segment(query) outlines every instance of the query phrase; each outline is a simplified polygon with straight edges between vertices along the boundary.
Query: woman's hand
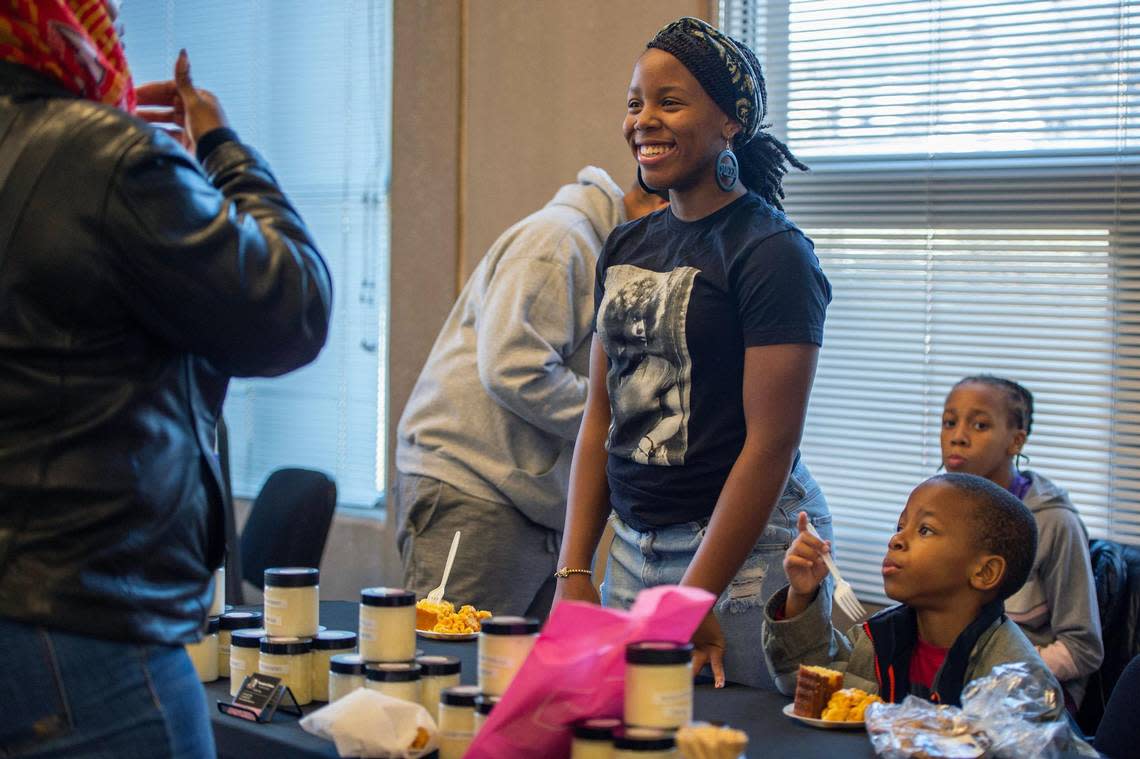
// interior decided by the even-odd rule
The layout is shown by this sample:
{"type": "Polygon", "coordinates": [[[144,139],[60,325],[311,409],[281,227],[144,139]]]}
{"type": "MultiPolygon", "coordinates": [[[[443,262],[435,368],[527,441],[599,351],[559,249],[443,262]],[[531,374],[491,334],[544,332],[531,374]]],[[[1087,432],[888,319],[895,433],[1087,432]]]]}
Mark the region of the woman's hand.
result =
{"type": "Polygon", "coordinates": [[[572,574],[565,578],[558,578],[552,608],[562,601],[580,601],[600,605],[600,597],[590,575],[580,574],[572,574]]]}
{"type": "Polygon", "coordinates": [[[714,680],[714,687],[723,688],[725,683],[725,676],[723,663],[726,644],[722,630],[713,610],[711,609],[692,636],[692,642],[694,647],[693,662],[693,671],[694,677],[707,663],[711,667],[714,680]]]}
{"type": "Polygon", "coordinates": [[[177,140],[193,154],[198,138],[217,128],[228,126],[228,122],[218,100],[211,92],[194,87],[191,77],[189,57],[184,49],[176,61],[173,80],[147,83],[139,86],[136,91],[140,108],[137,112],[138,116],[157,125],[177,140]]]}
{"type": "Polygon", "coordinates": [[[788,549],[783,560],[783,564],[789,583],[789,588],[784,612],[786,617],[791,618],[801,613],[813,600],[821,583],[828,573],[828,569],[822,558],[822,554],[830,551],[830,542],[821,540],[808,532],[808,515],[804,512],[799,512],[797,524],[799,534],[788,549]]]}

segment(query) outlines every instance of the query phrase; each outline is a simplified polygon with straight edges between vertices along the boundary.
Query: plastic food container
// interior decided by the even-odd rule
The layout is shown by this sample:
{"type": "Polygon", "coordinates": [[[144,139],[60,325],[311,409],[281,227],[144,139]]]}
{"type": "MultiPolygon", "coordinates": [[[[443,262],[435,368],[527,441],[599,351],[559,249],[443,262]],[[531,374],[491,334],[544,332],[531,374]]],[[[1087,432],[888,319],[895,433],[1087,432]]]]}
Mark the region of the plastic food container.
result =
{"type": "Polygon", "coordinates": [[[252,611],[232,611],[224,614],[220,617],[218,653],[219,673],[221,677],[230,677],[230,654],[232,633],[236,630],[262,628],[264,618],[260,612],[252,611]]]}
{"type": "Polygon", "coordinates": [[[661,641],[643,641],[628,644],[626,648],[626,664],[624,719],[627,726],[668,729],[676,729],[692,721],[693,683],[691,670],[692,644],[661,641]]]}
{"type": "Polygon", "coordinates": [[[497,616],[484,620],[478,640],[478,682],[480,690],[484,695],[503,696],[510,683],[535,644],[541,625],[537,619],[509,616],[497,616]]]}
{"type": "Polygon", "coordinates": [[[312,670],[311,639],[284,639],[262,638],[260,645],[258,672],[278,678],[290,689],[298,705],[302,706],[312,702],[312,670]]]}
{"type": "Polygon", "coordinates": [[[312,640],[312,696],[314,701],[329,701],[330,665],[330,660],[332,656],[352,653],[356,651],[357,636],[355,632],[338,630],[320,631],[312,640]]]}
{"type": "Polygon", "coordinates": [[[360,654],[369,662],[396,662],[413,660],[415,653],[415,595],[409,591],[397,588],[374,587],[361,590],[359,637],[360,654]]]}
{"type": "Polygon", "coordinates": [[[311,638],[317,634],[319,625],[319,570],[313,568],[286,567],[266,569],[264,573],[264,622],[269,637],[292,637],[311,638]]]}

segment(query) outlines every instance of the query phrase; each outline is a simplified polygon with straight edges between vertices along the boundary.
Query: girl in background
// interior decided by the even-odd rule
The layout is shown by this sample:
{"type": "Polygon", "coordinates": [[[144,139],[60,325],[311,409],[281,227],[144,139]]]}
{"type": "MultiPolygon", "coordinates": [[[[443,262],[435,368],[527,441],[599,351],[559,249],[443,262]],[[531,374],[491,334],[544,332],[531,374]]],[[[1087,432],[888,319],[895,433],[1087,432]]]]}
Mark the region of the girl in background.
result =
{"type": "Polygon", "coordinates": [[[1019,624],[1065,689],[1067,705],[1074,714],[1083,696],[1088,676],[1099,668],[1103,655],[1099,613],[1089,555],[1087,530],[1066,492],[1032,470],[1021,470],[1017,464],[1033,423],[1033,397],[1025,387],[1008,379],[983,375],[963,378],[952,389],[945,402],[941,430],[942,463],[948,471],[973,474],[987,478],[1019,497],[1033,513],[1038,527],[1038,548],[1033,568],[1024,586],[1004,603],[1007,615],[1019,624]]]}

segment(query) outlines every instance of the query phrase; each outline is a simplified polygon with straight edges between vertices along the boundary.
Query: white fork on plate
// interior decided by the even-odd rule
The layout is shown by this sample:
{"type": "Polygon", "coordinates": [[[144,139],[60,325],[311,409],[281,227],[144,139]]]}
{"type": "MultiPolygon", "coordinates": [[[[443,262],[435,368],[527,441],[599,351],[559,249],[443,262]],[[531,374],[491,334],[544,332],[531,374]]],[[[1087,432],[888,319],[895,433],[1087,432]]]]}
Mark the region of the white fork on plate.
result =
{"type": "Polygon", "coordinates": [[[435,588],[428,593],[427,598],[430,602],[437,604],[443,600],[445,588],[459,544],[461,532],[456,530],[445,566],[441,583],[435,588]]]}
{"type": "MultiPolygon", "coordinates": [[[[845,613],[854,621],[858,621],[867,615],[866,611],[857,598],[849,583],[843,579],[829,552],[823,553],[822,557],[830,573],[835,580],[836,586],[834,596],[835,601],[845,613]]],[[[807,523],[808,532],[815,537],[822,540],[814,526],[809,519],[807,523]]]]}

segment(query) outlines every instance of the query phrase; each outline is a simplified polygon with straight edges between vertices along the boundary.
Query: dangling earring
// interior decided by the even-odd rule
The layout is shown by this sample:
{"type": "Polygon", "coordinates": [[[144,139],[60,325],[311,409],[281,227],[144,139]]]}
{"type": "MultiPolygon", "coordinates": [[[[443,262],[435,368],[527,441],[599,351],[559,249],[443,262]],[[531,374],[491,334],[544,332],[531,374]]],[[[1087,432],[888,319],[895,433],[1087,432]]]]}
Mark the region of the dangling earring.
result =
{"type": "Polygon", "coordinates": [[[1019,473],[1022,471],[1022,460],[1026,464],[1028,464],[1030,460],[1028,456],[1020,452],[1015,455],[1015,466],[1019,473]]]}
{"type": "Polygon", "coordinates": [[[642,190],[648,194],[657,194],[656,190],[647,185],[643,178],[640,166],[638,166],[637,171],[637,180],[642,190]]]}
{"type": "Polygon", "coordinates": [[[722,191],[731,192],[737,184],[739,172],[739,166],[737,158],[731,148],[731,140],[726,138],[726,147],[717,155],[715,178],[718,185],[722,191]]]}

